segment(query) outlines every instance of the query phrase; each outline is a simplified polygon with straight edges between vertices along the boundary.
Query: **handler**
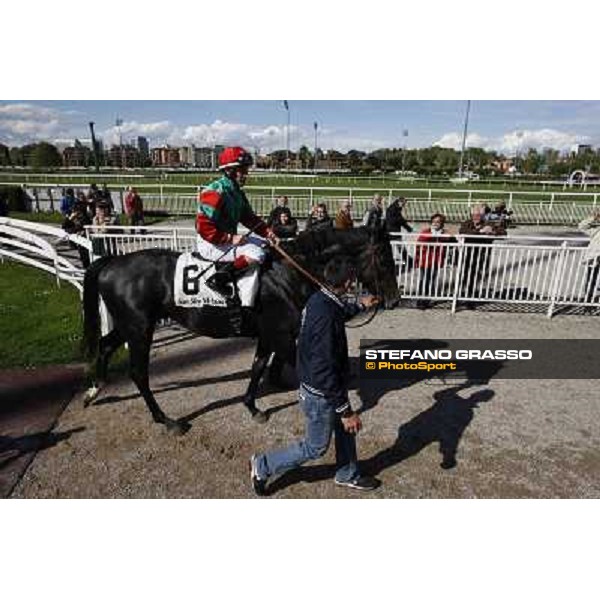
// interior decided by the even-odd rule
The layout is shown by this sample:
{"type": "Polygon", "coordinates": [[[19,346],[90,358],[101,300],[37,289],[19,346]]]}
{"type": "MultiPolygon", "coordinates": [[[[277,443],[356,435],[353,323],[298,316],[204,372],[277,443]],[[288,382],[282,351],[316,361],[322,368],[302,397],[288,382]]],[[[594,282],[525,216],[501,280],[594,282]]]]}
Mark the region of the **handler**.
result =
{"type": "Polygon", "coordinates": [[[245,184],[249,168],[253,163],[251,155],[241,147],[228,147],[219,155],[219,170],[223,171],[223,176],[206,187],[199,195],[196,222],[196,230],[198,234],[197,245],[198,252],[206,259],[226,263],[207,281],[207,285],[219,293],[226,295],[234,272],[239,272],[253,265],[263,262],[266,253],[263,247],[266,238],[275,243],[279,240],[263,220],[254,213],[242,188],[245,184]],[[236,234],[239,222],[258,235],[250,234],[246,236],[236,234]]]}
{"type": "Polygon", "coordinates": [[[321,290],[312,295],[303,311],[300,332],[297,345],[298,350],[299,402],[305,416],[305,437],[286,448],[253,455],[251,459],[251,478],[255,493],[265,496],[267,479],[272,476],[323,456],[327,450],[333,432],[335,431],[336,465],[335,484],[369,492],[380,484],[377,479],[360,475],[358,467],[355,436],[362,426],[360,417],[352,410],[348,398],[349,363],[345,322],[359,312],[376,304],[379,300],[372,296],[365,296],[357,303],[343,302],[339,296],[348,290],[354,278],[353,269],[345,259],[335,258],[326,265],[324,279],[334,289],[335,295],[321,290]]]}

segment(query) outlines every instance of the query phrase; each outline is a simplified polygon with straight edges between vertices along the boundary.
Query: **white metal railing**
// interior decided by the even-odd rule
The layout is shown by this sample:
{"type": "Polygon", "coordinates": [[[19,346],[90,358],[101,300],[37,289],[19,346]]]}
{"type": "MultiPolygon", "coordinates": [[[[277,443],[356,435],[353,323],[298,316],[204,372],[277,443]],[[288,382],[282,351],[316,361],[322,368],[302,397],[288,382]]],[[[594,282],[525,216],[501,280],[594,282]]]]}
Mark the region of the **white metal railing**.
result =
{"type": "MultiPolygon", "coordinates": [[[[384,198],[384,208],[394,196],[404,196],[410,200],[406,209],[406,217],[416,221],[428,220],[433,212],[441,212],[452,220],[467,218],[472,205],[483,202],[490,204],[503,201],[514,211],[513,222],[518,224],[559,225],[575,224],[589,214],[598,204],[600,194],[591,192],[575,192],[529,191],[493,189],[423,188],[406,187],[380,188],[320,186],[270,186],[250,185],[245,188],[256,212],[263,216],[269,214],[278,195],[287,195],[292,213],[301,217],[307,214],[310,206],[323,201],[331,213],[336,213],[340,200],[346,198],[353,201],[355,218],[360,219],[369,206],[374,194],[379,192],[384,198]]],[[[191,215],[195,213],[198,185],[160,184],[137,184],[143,198],[146,211],[159,211],[172,215],[191,215]]],[[[23,184],[32,200],[32,208],[41,211],[58,210],[60,199],[65,188],[88,189],[80,182],[48,184],[23,184]]],[[[122,212],[124,188],[111,192],[116,211],[122,212]]]]}
{"type": "MultiPolygon", "coordinates": [[[[590,289],[592,281],[591,265],[586,260],[587,237],[569,239],[533,236],[518,236],[492,239],[489,244],[471,243],[472,238],[458,235],[444,238],[443,243],[419,240],[418,234],[407,234],[393,240],[392,245],[398,272],[397,281],[404,299],[418,301],[448,302],[453,313],[461,302],[479,302],[503,304],[525,304],[546,306],[549,318],[560,305],[599,307],[600,303],[595,290],[590,289]]],[[[195,247],[196,234],[192,228],[146,227],[144,233],[131,233],[128,228],[114,227],[101,231],[89,226],[88,234],[95,249],[104,253],[123,254],[144,248],[158,247],[181,251],[189,251],[195,247]]]]}
{"type": "Polygon", "coordinates": [[[420,301],[450,301],[453,313],[460,302],[475,302],[547,305],[547,315],[551,317],[557,306],[565,305],[599,307],[600,303],[592,276],[593,264],[587,261],[585,239],[527,238],[523,237],[498,239],[489,244],[467,242],[465,237],[446,238],[443,243],[418,241],[417,236],[407,236],[401,243],[394,246],[395,256],[399,264],[398,282],[404,298],[420,301]]]}
{"type": "Polygon", "coordinates": [[[92,248],[90,240],[82,236],[67,233],[61,229],[47,225],[2,217],[0,217],[0,258],[13,260],[45,271],[54,275],[59,286],[61,281],[65,281],[76,287],[81,294],[83,290],[82,283],[84,274],[84,270],[76,266],[70,261],[58,253],[57,246],[61,243],[70,243],[81,247],[90,253],[92,248]]]}

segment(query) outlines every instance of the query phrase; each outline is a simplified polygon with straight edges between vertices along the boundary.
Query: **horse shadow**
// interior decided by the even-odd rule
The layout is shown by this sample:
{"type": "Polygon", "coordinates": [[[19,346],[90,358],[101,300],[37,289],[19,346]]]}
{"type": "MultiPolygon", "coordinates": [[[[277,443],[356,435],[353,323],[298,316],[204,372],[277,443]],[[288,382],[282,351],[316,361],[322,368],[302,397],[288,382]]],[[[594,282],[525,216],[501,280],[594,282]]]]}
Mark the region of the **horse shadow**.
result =
{"type": "MultiPolygon", "coordinates": [[[[249,377],[251,372],[248,370],[212,377],[208,377],[190,380],[184,380],[152,389],[154,395],[179,390],[199,387],[205,385],[211,385],[245,379],[249,377]]],[[[91,405],[96,406],[107,404],[111,404],[141,398],[140,392],[136,391],[129,394],[119,395],[109,395],[103,396],[95,400],[91,405]]],[[[224,405],[235,404],[238,398],[237,397],[221,401],[224,405]]]]}
{"type": "Polygon", "coordinates": [[[68,439],[75,434],[85,430],[85,427],[78,427],[61,432],[43,432],[15,437],[11,436],[4,436],[0,435],[0,469],[4,468],[24,455],[37,452],[55,446],[59,443],[68,439]]]}
{"type": "MultiPolygon", "coordinates": [[[[452,387],[439,390],[433,394],[434,404],[406,423],[400,425],[396,441],[392,446],[360,462],[361,472],[366,475],[377,475],[386,469],[396,465],[417,454],[431,444],[438,443],[442,459],[440,465],[441,469],[454,469],[457,465],[457,451],[463,435],[475,416],[475,409],[482,403],[489,402],[496,393],[489,389],[475,391],[465,399],[458,393],[474,385],[474,381],[468,381],[452,387]]],[[[273,494],[299,482],[315,482],[332,479],[335,475],[335,465],[325,465],[305,466],[285,473],[269,485],[268,493],[273,494]]]]}
{"type": "MultiPolygon", "coordinates": [[[[250,377],[251,372],[247,370],[219,376],[180,381],[172,384],[168,384],[152,390],[155,395],[179,390],[199,387],[205,385],[209,385],[246,379],[250,377]]],[[[244,402],[244,395],[239,395],[228,398],[218,399],[176,420],[184,426],[189,426],[197,418],[213,411],[230,407],[244,402]]],[[[140,394],[136,391],[129,394],[119,395],[106,395],[95,400],[90,406],[98,406],[140,399],[140,394]]],[[[278,412],[297,404],[297,399],[266,409],[264,413],[267,419],[278,412]]],[[[273,386],[267,382],[261,385],[257,399],[269,395],[270,393],[282,391],[279,386],[273,386]]]]}

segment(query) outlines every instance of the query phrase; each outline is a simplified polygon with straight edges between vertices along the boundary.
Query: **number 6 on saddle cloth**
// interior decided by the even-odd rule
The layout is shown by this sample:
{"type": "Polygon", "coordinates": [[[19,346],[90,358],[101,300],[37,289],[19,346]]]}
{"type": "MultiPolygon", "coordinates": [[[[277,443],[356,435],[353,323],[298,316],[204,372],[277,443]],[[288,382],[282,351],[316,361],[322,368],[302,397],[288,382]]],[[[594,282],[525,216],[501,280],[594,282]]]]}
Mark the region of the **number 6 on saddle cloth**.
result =
{"type": "MultiPolygon", "coordinates": [[[[214,262],[205,260],[199,257],[197,253],[184,253],[179,256],[176,267],[174,285],[174,297],[175,305],[184,308],[197,308],[205,306],[221,307],[225,308],[233,306],[252,307],[259,287],[259,265],[253,266],[244,271],[236,281],[232,278],[231,293],[227,296],[219,293],[210,287],[206,283],[214,274],[216,270],[214,262]]],[[[215,263],[218,270],[219,263],[215,263]]],[[[229,263],[221,263],[225,266],[229,263]]]]}

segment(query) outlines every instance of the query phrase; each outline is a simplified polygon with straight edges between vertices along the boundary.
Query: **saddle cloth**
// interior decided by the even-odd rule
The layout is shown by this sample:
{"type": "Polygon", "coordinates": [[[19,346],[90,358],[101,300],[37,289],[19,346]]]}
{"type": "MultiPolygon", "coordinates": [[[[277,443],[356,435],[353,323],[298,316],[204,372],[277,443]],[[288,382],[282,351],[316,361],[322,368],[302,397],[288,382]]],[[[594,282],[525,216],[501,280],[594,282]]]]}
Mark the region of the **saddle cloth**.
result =
{"type": "MultiPolygon", "coordinates": [[[[178,259],[175,272],[174,289],[175,306],[194,308],[205,306],[221,307],[225,308],[229,306],[228,299],[206,286],[206,281],[215,273],[214,262],[202,260],[188,252],[180,255],[178,259]]],[[[237,287],[241,305],[249,307],[253,305],[258,287],[258,269],[253,268],[244,272],[237,282],[237,287]]]]}

